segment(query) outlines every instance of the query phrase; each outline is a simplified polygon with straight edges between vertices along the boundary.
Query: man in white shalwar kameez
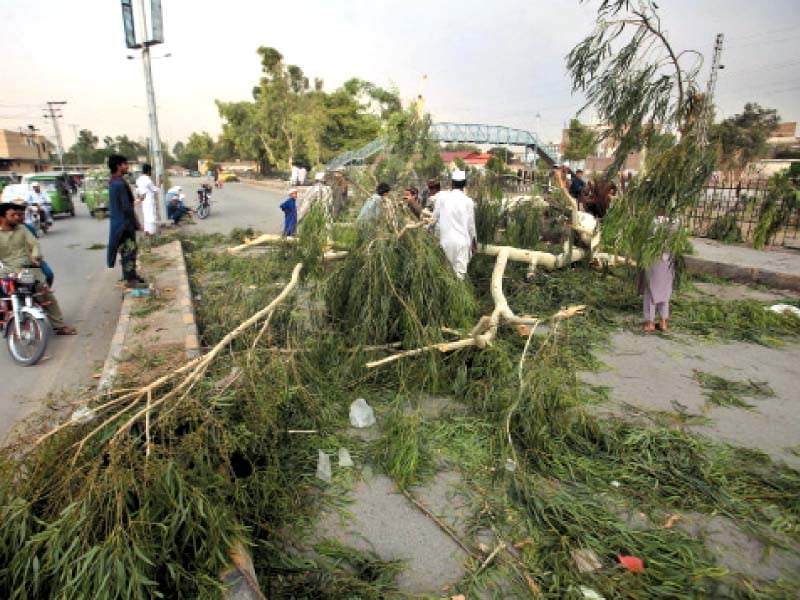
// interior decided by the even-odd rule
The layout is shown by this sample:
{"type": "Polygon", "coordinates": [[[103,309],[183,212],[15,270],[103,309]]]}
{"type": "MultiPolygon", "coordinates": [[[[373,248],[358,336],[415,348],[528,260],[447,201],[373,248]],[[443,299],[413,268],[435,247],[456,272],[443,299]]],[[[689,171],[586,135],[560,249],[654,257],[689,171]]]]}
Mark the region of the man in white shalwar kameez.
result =
{"type": "Polygon", "coordinates": [[[475,209],[473,200],[463,192],[466,185],[466,173],[461,170],[455,170],[452,175],[452,190],[445,192],[439,192],[436,196],[436,201],[433,216],[441,247],[459,279],[463,279],[466,274],[469,262],[477,245],[475,222],[475,209]]]}
{"type": "Polygon", "coordinates": [[[146,234],[153,235],[157,233],[157,227],[156,196],[159,192],[159,188],[153,183],[150,176],[152,171],[151,165],[145,163],[142,168],[142,175],[137,178],[136,185],[137,197],[142,201],[143,225],[143,229],[146,234]]]}

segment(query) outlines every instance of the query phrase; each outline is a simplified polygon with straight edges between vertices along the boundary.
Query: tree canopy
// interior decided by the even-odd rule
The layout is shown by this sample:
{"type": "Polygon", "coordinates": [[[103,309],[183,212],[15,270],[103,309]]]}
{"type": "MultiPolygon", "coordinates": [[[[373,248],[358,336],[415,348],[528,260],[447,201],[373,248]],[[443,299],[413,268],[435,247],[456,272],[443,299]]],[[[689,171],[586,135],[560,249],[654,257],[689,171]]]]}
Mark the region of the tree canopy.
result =
{"type": "Polygon", "coordinates": [[[568,138],[563,157],[569,160],[582,160],[595,153],[597,146],[597,136],[594,131],[587,126],[580,123],[579,119],[571,119],[568,131],[568,138]]]}
{"type": "Polygon", "coordinates": [[[776,110],[762,107],[756,103],[746,103],[743,112],[725,119],[711,129],[710,139],[715,144],[717,151],[717,163],[720,168],[727,171],[739,172],[751,161],[764,157],[767,152],[767,140],[778,125],[780,120],[776,110]]]}
{"type": "Polygon", "coordinates": [[[223,124],[223,132],[220,141],[239,158],[257,159],[265,166],[286,168],[294,163],[303,162],[312,165],[327,161],[339,153],[359,147],[378,137],[389,118],[401,111],[401,102],[396,90],[388,90],[354,77],[332,92],[324,92],[322,79],[315,79],[313,87],[300,66],[285,63],[283,55],[275,48],[262,46],[257,49],[261,64],[261,78],[253,90],[253,101],[216,102],[223,124]]]}

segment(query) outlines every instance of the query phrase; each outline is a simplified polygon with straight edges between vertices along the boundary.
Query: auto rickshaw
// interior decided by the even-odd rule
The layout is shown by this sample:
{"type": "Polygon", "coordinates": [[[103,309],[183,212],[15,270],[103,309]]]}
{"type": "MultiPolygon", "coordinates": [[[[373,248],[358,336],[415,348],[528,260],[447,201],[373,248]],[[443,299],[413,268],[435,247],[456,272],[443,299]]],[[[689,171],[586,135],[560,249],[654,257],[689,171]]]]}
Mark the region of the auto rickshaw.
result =
{"type": "Polygon", "coordinates": [[[109,176],[98,174],[88,174],[83,181],[83,190],[81,193],[81,201],[85,203],[91,216],[103,217],[108,216],[109,208],[108,204],[109,196],[108,188],[109,184],[109,176]]]}
{"type": "Polygon", "coordinates": [[[49,195],[51,203],[53,215],[60,214],[68,214],[71,216],[75,216],[75,210],[70,190],[70,184],[69,175],[64,172],[40,172],[28,174],[23,177],[23,183],[30,185],[34,182],[39,183],[42,191],[49,195]]]}

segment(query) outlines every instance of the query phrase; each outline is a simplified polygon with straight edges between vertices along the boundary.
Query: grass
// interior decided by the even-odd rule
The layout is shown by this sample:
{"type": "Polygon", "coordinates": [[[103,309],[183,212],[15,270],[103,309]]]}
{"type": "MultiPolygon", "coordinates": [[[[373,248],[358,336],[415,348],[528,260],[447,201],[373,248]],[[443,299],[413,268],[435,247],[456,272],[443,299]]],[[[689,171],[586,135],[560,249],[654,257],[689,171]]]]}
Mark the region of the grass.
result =
{"type": "Polygon", "coordinates": [[[693,370],[693,379],[698,382],[710,404],[721,407],[753,408],[752,404],[748,403],[744,398],[761,398],[772,397],[776,395],[766,382],[757,382],[752,380],[742,381],[732,381],[705,371],[693,370]]]}
{"type": "MultiPolygon", "coordinates": [[[[439,325],[467,328],[492,306],[487,283],[493,262],[479,256],[470,264],[470,285],[456,285],[437,247],[420,232],[407,232],[399,244],[381,236],[368,239],[347,233],[354,260],[331,264],[320,261],[294,297],[278,310],[252,352],[258,328],[231,344],[186,401],[169,408],[152,433],[152,454],[144,458],[142,425],[138,423],[113,447],[90,443],[75,470],[69,467],[75,444],[95,423],[69,428],[17,462],[18,452],[0,457],[0,597],[190,597],[221,598],[218,576],[233,542],[240,539],[250,546],[259,581],[270,598],[386,598],[398,596],[395,580],[403,565],[326,540],[306,549],[299,542],[323,507],[340,499],[349,479],[334,472],[334,485],[325,489],[315,479],[317,451],[348,446],[359,464],[378,465],[403,490],[413,489],[439,468],[458,469],[472,510],[465,528],[471,545],[474,534],[510,543],[484,570],[477,565],[449,594],[495,589],[495,595],[529,597],[535,585],[545,598],[579,598],[582,584],[610,598],[711,598],[724,593],[737,598],[792,598],[790,587],[736,574],[727,577],[705,545],[680,528],[660,528],[671,513],[723,514],[763,538],[800,543],[800,474],[759,454],[697,438],[683,428],[702,416],[678,411],[645,422],[597,418],[591,407],[608,401],[611,390],[581,385],[577,371],[602,368],[592,351],[607,344],[611,333],[637,322],[641,303],[626,270],[595,271],[582,266],[525,279],[526,265],[510,265],[503,286],[516,313],[546,315],[568,304],[587,304],[586,315],[562,323],[556,336],[534,338],[522,366],[520,360],[526,340],[505,329],[490,348],[397,361],[391,368],[366,371],[364,344],[400,341],[409,346],[427,339],[440,340],[439,325]],[[377,409],[382,436],[374,443],[359,443],[346,436],[348,404],[361,395],[377,409]],[[451,396],[461,409],[446,417],[428,418],[414,401],[425,393],[451,396]],[[604,566],[590,575],[576,571],[569,551],[591,548],[604,566]],[[643,557],[647,572],[633,577],[614,565],[622,552],[643,557]],[[235,368],[242,375],[220,387],[235,368]],[[314,430],[314,434],[292,435],[289,430],[314,430]],[[644,513],[639,524],[627,517],[644,513]]],[[[276,296],[295,262],[316,259],[311,248],[284,247],[255,254],[230,255],[223,250],[253,231],[184,239],[198,321],[205,344],[212,344],[276,296]]],[[[690,339],[735,339],[774,344],[799,333],[795,319],[767,312],[762,303],[699,301],[675,295],[672,325],[690,339]]]]}

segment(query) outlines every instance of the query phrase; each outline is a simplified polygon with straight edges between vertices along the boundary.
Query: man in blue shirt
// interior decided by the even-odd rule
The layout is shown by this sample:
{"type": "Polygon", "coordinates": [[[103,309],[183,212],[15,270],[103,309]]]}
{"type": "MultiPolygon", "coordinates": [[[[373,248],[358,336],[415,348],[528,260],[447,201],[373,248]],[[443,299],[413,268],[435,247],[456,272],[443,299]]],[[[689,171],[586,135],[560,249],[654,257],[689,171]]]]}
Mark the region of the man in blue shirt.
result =
{"type": "Polygon", "coordinates": [[[283,235],[289,237],[296,235],[297,225],[297,209],[296,205],[297,193],[297,189],[291,188],[288,194],[288,198],[280,204],[280,208],[285,215],[283,235]]]}
{"type": "Polygon", "coordinates": [[[135,215],[133,194],[124,177],[128,172],[129,166],[126,158],[118,154],[112,154],[107,161],[111,175],[109,186],[109,205],[110,209],[109,218],[109,241],[107,251],[107,266],[113,269],[118,252],[126,287],[133,288],[145,281],[136,273],[136,262],[138,251],[138,246],[136,240],[136,233],[141,227],[135,215]]]}

